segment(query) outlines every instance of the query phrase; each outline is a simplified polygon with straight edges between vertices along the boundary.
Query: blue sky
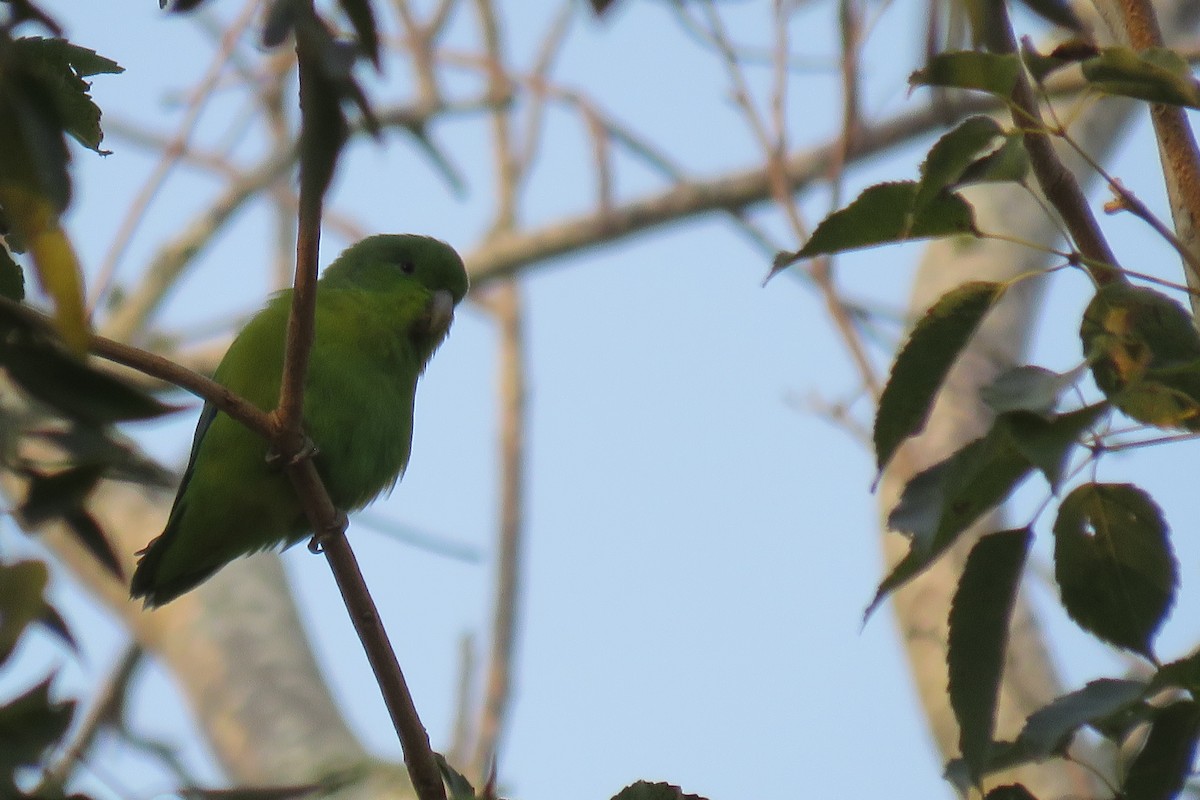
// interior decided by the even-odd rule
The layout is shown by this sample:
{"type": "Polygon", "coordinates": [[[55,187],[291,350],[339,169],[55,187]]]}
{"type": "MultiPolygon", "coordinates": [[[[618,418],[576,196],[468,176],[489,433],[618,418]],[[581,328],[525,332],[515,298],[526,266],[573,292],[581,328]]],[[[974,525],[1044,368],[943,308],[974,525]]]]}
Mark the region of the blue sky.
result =
{"type": "MultiPolygon", "coordinates": [[[[526,564],[513,719],[501,758],[501,780],[512,797],[608,797],[634,779],[667,780],[714,799],[783,794],[917,797],[948,791],[919,713],[888,613],[859,626],[881,571],[870,459],[865,447],[809,407],[852,395],[856,379],[815,295],[789,276],[761,286],[769,262],[723,220],[713,218],[668,229],[537,268],[520,281],[527,308],[530,408],[526,564]]],[[[496,495],[495,335],[488,317],[468,305],[419,388],[413,461],[402,484],[372,514],[477,547],[485,560],[470,565],[409,548],[360,525],[351,535],[435,744],[444,747],[451,731],[458,638],[487,636],[496,495]]],[[[759,150],[728,99],[728,84],[712,56],[678,31],[665,4],[631,0],[604,21],[578,11],[557,78],[585,90],[701,176],[756,162],[759,150]]],[[[440,125],[433,131],[469,181],[468,194],[456,198],[402,136],[358,147],[340,173],[331,203],[370,230],[432,233],[469,252],[488,223],[492,185],[485,125],[440,125]]],[[[102,4],[50,3],[72,39],[121,62],[127,73],[96,78],[93,94],[107,114],[170,133],[180,116],[178,100],[207,64],[211,46],[192,20],[160,14],[153,0],[117,0],[102,4]]],[[[194,331],[256,310],[268,288],[269,214],[257,206],[224,231],[156,318],[165,331],[194,331]]],[[[297,547],[285,557],[321,661],[354,727],[376,752],[397,757],[395,737],[324,562],[297,547]]],[[[113,136],[108,159],[77,151],[77,200],[68,222],[84,262],[94,269],[154,159],[113,136]]],[[[577,115],[553,111],[523,221],[534,226],[591,208],[595,190],[589,145],[577,115]]],[[[31,680],[48,664],[63,664],[62,692],[84,692],[120,648],[119,628],[61,575],[55,586],[85,647],[80,664],[46,647],[30,647],[0,682],[0,693],[31,680]]],[[[898,3],[878,20],[865,59],[868,114],[879,118],[909,105],[904,82],[918,40],[910,31],[912,4],[898,3]]],[[[1180,460],[1196,453],[1188,446],[1106,462],[1104,478],[1141,480],[1156,492],[1177,528],[1185,587],[1198,555],[1183,523],[1198,511],[1180,460]]],[[[122,263],[121,280],[134,281],[149,255],[208,202],[213,182],[183,169],[167,184],[122,263]]],[[[167,674],[154,668],[139,681],[134,717],[141,728],[180,743],[200,776],[217,775],[167,674]]],[[[906,246],[847,257],[839,271],[848,295],[902,308],[919,247],[906,246]]],[[[820,67],[795,78],[793,143],[822,142],[836,127],[834,72],[820,67]]],[[[1065,278],[1054,287],[1040,364],[1067,369],[1080,357],[1073,327],[1087,295],[1082,280],[1065,278]]],[[[141,799],[170,789],[169,779],[109,743],[98,749],[90,789],[102,798],[112,783],[141,799]]],[[[1120,667],[1057,615],[1049,622],[1071,682],[1120,667]]],[[[511,50],[527,65],[557,3],[505,4],[511,50]]],[[[1155,161],[1143,124],[1115,168],[1140,196],[1162,208],[1155,161]]],[[[165,423],[132,430],[166,464],[183,461],[198,407],[165,423]]],[[[796,50],[828,65],[836,44],[823,9],[797,14],[792,31],[796,50]]],[[[1123,253],[1168,276],[1177,266],[1135,222],[1113,220],[1123,253]]],[[[769,3],[719,4],[739,40],[768,42],[769,3]]],[[[849,187],[915,175],[920,150],[908,148],[852,174],[849,187]]],[[[624,157],[617,160],[617,199],[651,192],[660,182],[624,157]]],[[[1180,615],[1163,636],[1168,656],[1189,650],[1200,632],[1195,614],[1180,615]]],[[[200,139],[218,140],[240,102],[223,94],[202,121],[200,139]]],[[[474,46],[474,21],[464,5],[451,26],[458,48],[474,46]]],[[[404,98],[412,76],[394,64],[380,92],[404,98]]],[[[4,530],[4,552],[28,552],[27,540],[4,530]]],[[[761,222],[789,245],[782,222],[768,212],[761,222]]],[[[326,264],[345,243],[328,235],[321,260],[326,264]]],[[[805,205],[815,220],[829,203],[820,193],[805,205]]],[[[241,4],[214,0],[213,12],[229,18],[241,4]]],[[[1021,493],[1028,509],[1041,502],[1039,487],[1021,493]]],[[[263,150],[252,138],[238,148],[244,158],[263,150]]],[[[757,89],[770,85],[766,69],[750,73],[757,89]]]]}

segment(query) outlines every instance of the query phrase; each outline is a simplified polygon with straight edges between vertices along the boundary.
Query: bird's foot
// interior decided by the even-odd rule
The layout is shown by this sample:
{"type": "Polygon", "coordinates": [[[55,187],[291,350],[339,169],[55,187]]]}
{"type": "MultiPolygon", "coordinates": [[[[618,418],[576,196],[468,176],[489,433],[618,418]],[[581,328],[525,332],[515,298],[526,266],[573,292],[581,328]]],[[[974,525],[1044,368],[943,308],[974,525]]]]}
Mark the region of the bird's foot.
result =
{"type": "Polygon", "coordinates": [[[348,527],[349,521],[347,515],[343,512],[338,510],[334,519],[330,525],[323,531],[315,533],[311,538],[307,546],[309,551],[314,554],[318,554],[324,552],[324,543],[335,536],[343,535],[348,527]]]}
{"type": "Polygon", "coordinates": [[[292,466],[314,457],[320,453],[319,449],[312,439],[305,435],[299,448],[295,454],[287,458],[273,447],[269,448],[266,457],[267,464],[274,468],[280,468],[292,466]]]}

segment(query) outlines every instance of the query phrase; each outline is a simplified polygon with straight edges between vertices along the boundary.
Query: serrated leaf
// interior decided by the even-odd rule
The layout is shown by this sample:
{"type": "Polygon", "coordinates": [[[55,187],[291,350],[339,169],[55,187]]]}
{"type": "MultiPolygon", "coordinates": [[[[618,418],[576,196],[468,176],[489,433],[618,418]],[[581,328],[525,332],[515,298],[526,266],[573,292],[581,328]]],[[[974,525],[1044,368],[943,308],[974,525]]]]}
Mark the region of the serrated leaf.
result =
{"type": "Polygon", "coordinates": [[[992,788],[985,796],[984,800],[1038,800],[1026,787],[1020,784],[1009,784],[992,788]]]}
{"type": "Polygon", "coordinates": [[[54,104],[63,129],[83,145],[98,153],[105,153],[99,148],[104,136],[100,124],[101,112],[88,93],[90,85],[84,78],[100,74],[118,74],[125,70],[116,62],[99,55],[93,50],[76,45],[64,39],[30,38],[18,39],[12,43],[15,58],[27,72],[35,78],[54,104]]]}
{"type": "Polygon", "coordinates": [[[897,357],[880,398],[873,431],[877,468],[882,471],[903,441],[923,429],[931,412],[937,393],[950,369],[989,311],[1005,293],[1004,285],[999,283],[973,282],[958,287],[941,297],[916,325],[897,357]]]}
{"type": "Polygon", "coordinates": [[[1174,703],[1157,711],[1145,744],[1129,766],[1122,785],[1121,797],[1125,800],[1171,800],[1182,790],[1191,771],[1200,735],[1200,706],[1194,701],[1188,700],[1174,703]]]}
{"type": "Polygon", "coordinates": [[[1153,659],[1152,640],[1174,601],[1177,584],[1177,570],[1165,523],[1157,506],[1145,492],[1133,485],[1087,483],[1076,488],[1062,502],[1054,525],[1055,545],[1055,574],[1066,611],[1079,625],[1100,638],[1153,659]]]}
{"type": "Polygon", "coordinates": [[[994,151],[996,140],[1004,136],[1004,129],[992,118],[984,116],[973,116],[965,120],[952,130],[941,137],[930,150],[920,169],[921,177],[913,204],[913,213],[918,215],[928,202],[946,190],[955,186],[969,166],[983,156],[994,151]]]}
{"type": "Polygon", "coordinates": [[[989,761],[996,715],[996,707],[1007,645],[1009,623],[1032,534],[1027,528],[990,534],[980,538],[969,554],[950,608],[947,659],[949,675],[949,700],[960,729],[960,751],[974,782],[979,784],[989,761]]]}
{"type": "Polygon", "coordinates": [[[1038,366],[1025,365],[1015,367],[1001,374],[991,383],[980,390],[981,399],[995,412],[1026,411],[1046,415],[1054,411],[1062,394],[1079,380],[1087,365],[1081,366],[1067,373],[1058,373],[1038,366]]]}
{"type": "Polygon", "coordinates": [[[1200,108],[1200,83],[1192,76],[1191,67],[1183,56],[1169,48],[1155,47],[1136,52],[1128,47],[1105,47],[1099,55],[1082,62],[1083,75],[1093,88],[1109,94],[1145,100],[1152,102],[1196,108],[1200,108]]]}
{"type": "Polygon", "coordinates": [[[0,296],[16,302],[22,301],[25,295],[24,273],[6,248],[0,244],[0,296]]]}
{"type": "Polygon", "coordinates": [[[51,214],[61,213],[70,202],[71,186],[67,166],[69,156],[63,134],[63,123],[54,105],[51,92],[10,58],[0,62],[0,204],[10,225],[27,243],[29,236],[27,229],[39,208],[48,207],[51,214]]]}
{"type": "Polygon", "coordinates": [[[1188,312],[1177,302],[1152,289],[1114,282],[1099,290],[1084,312],[1080,330],[1081,341],[1097,385],[1122,412],[1137,420],[1159,426],[1195,428],[1200,425],[1200,338],[1188,312]]]}
{"type": "Polygon", "coordinates": [[[969,443],[947,459],[918,474],[905,487],[897,504],[888,517],[888,528],[911,535],[912,540],[909,551],[881,583],[863,617],[868,617],[887,595],[923,571],[947,550],[963,532],[986,512],[1003,501],[1034,468],[1016,449],[1005,428],[994,426],[987,436],[969,443]]]}
{"type": "Polygon", "coordinates": [[[652,783],[644,781],[638,781],[621,790],[612,800],[705,800],[702,796],[691,794],[685,794],[680,787],[663,782],[652,783]]]}
{"type": "Polygon", "coordinates": [[[999,418],[996,424],[1007,426],[1009,435],[1017,451],[1044,475],[1052,490],[1057,493],[1072,450],[1080,441],[1083,434],[1094,426],[1099,418],[1109,411],[1109,405],[1106,401],[1047,419],[1043,416],[1029,412],[1019,411],[1006,413],[999,418]]]}
{"type": "Polygon", "coordinates": [[[798,260],[887,244],[964,234],[976,235],[972,208],[965,200],[955,194],[941,193],[930,199],[918,213],[914,213],[914,205],[919,185],[914,182],[881,183],[867,188],[846,208],[833,212],[819,224],[806,244],[798,252],[778,255],[772,272],[777,272],[798,260]]]}
{"type": "Polygon", "coordinates": [[[16,769],[36,765],[45,751],[63,738],[70,723],[74,708],[73,702],[55,703],[50,700],[50,678],[0,707],[0,741],[6,744],[0,748],[0,775],[11,775],[16,769]]]}
{"type": "Polygon", "coordinates": [[[1099,679],[1090,682],[1081,689],[1061,696],[1029,716],[1017,739],[1039,760],[1065,752],[1077,730],[1096,721],[1110,717],[1140,703],[1148,688],[1147,684],[1139,681],[1111,679],[1099,679]]]}
{"type": "Polygon", "coordinates": [[[910,85],[939,86],[984,91],[1007,100],[1014,89],[1020,68],[1020,61],[1016,55],[987,53],[973,50],[941,53],[930,59],[926,67],[913,73],[909,79],[910,85]]]}
{"type": "Polygon", "coordinates": [[[69,418],[93,425],[153,418],[177,410],[115,377],[98,370],[48,342],[33,338],[25,338],[0,347],[0,364],[23,389],[36,399],[54,408],[69,418]]]}

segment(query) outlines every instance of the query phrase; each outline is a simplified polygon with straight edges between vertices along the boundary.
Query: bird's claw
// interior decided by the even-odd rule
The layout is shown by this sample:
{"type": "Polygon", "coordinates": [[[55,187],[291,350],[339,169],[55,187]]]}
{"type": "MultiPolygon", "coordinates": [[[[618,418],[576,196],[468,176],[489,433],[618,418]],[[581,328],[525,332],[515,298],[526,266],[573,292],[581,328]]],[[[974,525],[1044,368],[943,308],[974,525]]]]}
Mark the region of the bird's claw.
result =
{"type": "Polygon", "coordinates": [[[324,544],[326,540],[345,533],[349,523],[347,515],[339,510],[333,522],[324,532],[314,533],[307,546],[310,553],[319,554],[324,552],[324,544]]]}
{"type": "Polygon", "coordinates": [[[267,464],[272,467],[279,468],[287,466],[293,466],[318,455],[320,450],[312,439],[305,435],[298,451],[288,459],[272,447],[268,451],[266,457],[267,464]]]}

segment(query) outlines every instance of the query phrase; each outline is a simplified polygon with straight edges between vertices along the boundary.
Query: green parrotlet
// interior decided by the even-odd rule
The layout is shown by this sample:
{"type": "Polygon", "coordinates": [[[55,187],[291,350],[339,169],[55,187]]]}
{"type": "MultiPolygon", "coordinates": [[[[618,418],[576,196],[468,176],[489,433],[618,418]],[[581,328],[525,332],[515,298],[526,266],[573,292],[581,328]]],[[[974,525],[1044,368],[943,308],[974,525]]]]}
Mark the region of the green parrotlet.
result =
{"type": "MultiPolygon", "coordinates": [[[[431,238],[413,235],[377,235],[353,245],[327,268],[317,285],[315,336],[304,394],[304,427],[317,450],[315,463],[335,506],[344,511],[359,509],[395,485],[409,461],[415,390],[419,375],[448,332],[456,305],[468,291],[468,280],[462,260],[449,245],[431,238]]],[[[131,581],[131,593],[150,607],[161,605],[192,589],[237,557],[283,544],[289,546],[305,538],[311,530],[290,482],[278,465],[269,463],[267,441],[207,403],[199,420],[186,470],[164,531],[144,549],[131,581]]],[[[278,403],[291,290],[276,295],[239,333],[214,374],[215,380],[266,411],[278,403]]]]}

